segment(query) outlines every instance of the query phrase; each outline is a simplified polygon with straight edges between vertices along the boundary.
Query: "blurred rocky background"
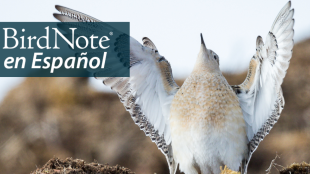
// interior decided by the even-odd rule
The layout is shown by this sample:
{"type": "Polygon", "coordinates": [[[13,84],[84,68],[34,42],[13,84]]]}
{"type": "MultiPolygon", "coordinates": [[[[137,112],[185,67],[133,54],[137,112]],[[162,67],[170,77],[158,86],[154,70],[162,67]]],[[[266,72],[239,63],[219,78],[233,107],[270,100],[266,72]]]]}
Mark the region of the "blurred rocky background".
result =
{"type": "MultiPolygon", "coordinates": [[[[29,173],[44,165],[47,161],[55,156],[61,158],[71,157],[82,159],[89,163],[96,160],[100,163],[114,165],[118,164],[127,167],[138,174],[143,173],[168,173],[168,167],[164,156],[144,133],[134,123],[115,94],[98,92],[89,87],[87,78],[27,78],[24,82],[11,91],[0,105],[0,173],[16,174],[29,173]]],[[[310,161],[310,40],[306,40],[295,45],[293,52],[293,57],[285,79],[282,86],[286,103],[280,119],[271,132],[260,145],[258,149],[253,156],[249,168],[249,174],[267,173],[265,171],[269,166],[272,159],[278,154],[280,158],[275,163],[285,166],[295,162],[310,161]]],[[[239,74],[224,74],[230,84],[240,84],[245,78],[246,72],[239,74]]],[[[178,80],[178,85],[182,84],[183,80],[178,80]]],[[[271,173],[278,172],[274,168],[271,173]]]]}

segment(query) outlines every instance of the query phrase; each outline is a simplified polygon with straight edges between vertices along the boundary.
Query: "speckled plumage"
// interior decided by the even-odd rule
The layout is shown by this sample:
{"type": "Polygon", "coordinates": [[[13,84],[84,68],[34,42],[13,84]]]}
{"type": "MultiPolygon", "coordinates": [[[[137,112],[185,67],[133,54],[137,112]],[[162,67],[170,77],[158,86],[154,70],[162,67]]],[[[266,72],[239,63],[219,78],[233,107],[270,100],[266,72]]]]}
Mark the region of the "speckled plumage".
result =
{"type": "Polygon", "coordinates": [[[220,173],[220,166],[226,165],[233,170],[239,170],[240,162],[246,155],[247,151],[246,128],[241,109],[236,94],[223,76],[215,60],[212,60],[213,56],[208,55],[213,51],[207,50],[202,44],[201,52],[198,57],[198,62],[203,61],[208,62],[208,65],[214,65],[211,68],[202,63],[195,66],[194,70],[176,94],[171,104],[170,117],[170,122],[173,152],[176,163],[179,163],[180,170],[186,173],[220,173]]]}

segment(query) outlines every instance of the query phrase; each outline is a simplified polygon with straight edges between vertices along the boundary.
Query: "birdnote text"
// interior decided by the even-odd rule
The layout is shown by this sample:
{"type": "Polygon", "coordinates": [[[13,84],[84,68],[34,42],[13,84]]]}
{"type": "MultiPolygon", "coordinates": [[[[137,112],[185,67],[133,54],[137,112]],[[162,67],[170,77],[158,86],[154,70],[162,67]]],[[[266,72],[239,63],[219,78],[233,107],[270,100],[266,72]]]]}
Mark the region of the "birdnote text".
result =
{"type": "Polygon", "coordinates": [[[62,23],[48,22],[1,22],[0,25],[2,29],[0,47],[2,53],[0,57],[1,62],[0,67],[0,77],[80,77],[98,76],[98,74],[103,77],[129,77],[129,22],[108,23],[100,22],[66,22],[62,23]]]}

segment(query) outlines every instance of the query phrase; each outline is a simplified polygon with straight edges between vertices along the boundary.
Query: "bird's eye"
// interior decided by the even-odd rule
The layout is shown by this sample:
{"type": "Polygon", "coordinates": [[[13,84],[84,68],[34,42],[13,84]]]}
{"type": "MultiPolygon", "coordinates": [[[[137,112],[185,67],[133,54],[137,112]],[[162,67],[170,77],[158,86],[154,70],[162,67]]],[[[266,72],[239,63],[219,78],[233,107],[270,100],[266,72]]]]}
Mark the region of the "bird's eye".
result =
{"type": "Polygon", "coordinates": [[[217,59],[216,56],[217,55],[214,55],[214,59],[217,59]]]}

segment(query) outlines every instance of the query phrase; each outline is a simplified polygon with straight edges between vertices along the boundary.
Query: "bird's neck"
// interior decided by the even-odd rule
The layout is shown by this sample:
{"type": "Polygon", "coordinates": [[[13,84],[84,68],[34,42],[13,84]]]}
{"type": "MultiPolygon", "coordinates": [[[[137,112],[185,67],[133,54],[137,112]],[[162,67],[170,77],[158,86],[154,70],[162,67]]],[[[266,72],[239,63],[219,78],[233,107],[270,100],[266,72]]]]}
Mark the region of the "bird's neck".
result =
{"type": "Polygon", "coordinates": [[[202,57],[198,56],[198,57],[195,64],[193,72],[198,73],[196,72],[209,73],[221,73],[221,72],[217,63],[215,60],[210,60],[210,59],[206,57],[202,57]]]}

